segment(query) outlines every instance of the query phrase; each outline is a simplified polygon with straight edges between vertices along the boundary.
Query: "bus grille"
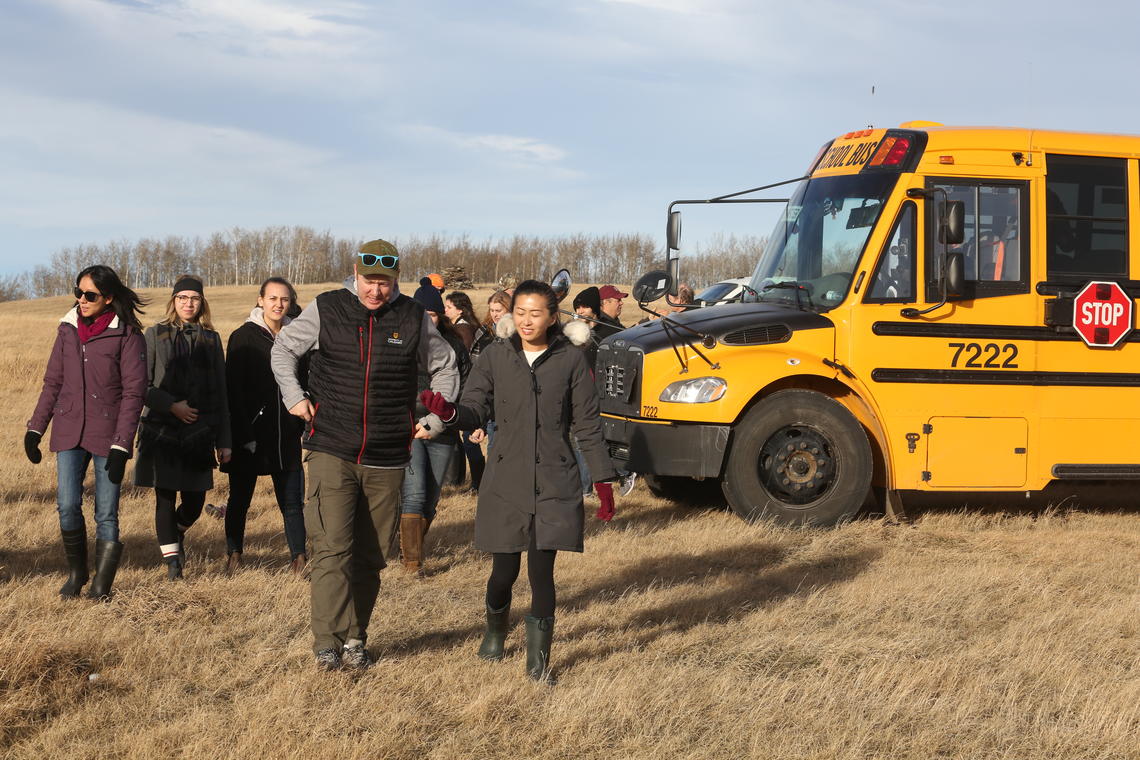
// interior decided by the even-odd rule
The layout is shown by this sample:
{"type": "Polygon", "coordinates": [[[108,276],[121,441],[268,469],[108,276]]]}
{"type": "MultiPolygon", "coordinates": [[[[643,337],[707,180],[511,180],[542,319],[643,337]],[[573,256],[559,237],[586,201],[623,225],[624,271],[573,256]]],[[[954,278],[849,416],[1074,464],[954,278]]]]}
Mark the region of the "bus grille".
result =
{"type": "Polygon", "coordinates": [[[640,410],[640,376],[643,354],[640,348],[626,344],[624,340],[606,343],[599,347],[595,376],[595,380],[600,400],[601,411],[625,416],[636,415],[640,410]]]}
{"type": "Polygon", "coordinates": [[[722,340],[723,343],[731,345],[758,345],[784,342],[790,339],[791,331],[787,325],[781,324],[773,324],[746,328],[726,334],[722,340]]]}

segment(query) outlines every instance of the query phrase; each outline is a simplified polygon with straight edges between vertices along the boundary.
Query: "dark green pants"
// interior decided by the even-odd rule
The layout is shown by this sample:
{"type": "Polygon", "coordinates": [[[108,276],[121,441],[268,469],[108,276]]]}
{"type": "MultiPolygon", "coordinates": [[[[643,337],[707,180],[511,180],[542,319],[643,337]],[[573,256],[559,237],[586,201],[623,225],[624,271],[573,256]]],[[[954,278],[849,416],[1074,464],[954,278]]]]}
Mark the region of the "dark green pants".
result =
{"type": "Polygon", "coordinates": [[[340,649],[349,638],[367,641],[367,628],[380,587],[379,573],[386,565],[383,551],[390,545],[398,524],[399,501],[404,469],[386,469],[365,467],[322,452],[310,452],[307,456],[309,485],[304,513],[306,530],[312,541],[311,574],[311,601],[315,653],[328,648],[340,649]]]}

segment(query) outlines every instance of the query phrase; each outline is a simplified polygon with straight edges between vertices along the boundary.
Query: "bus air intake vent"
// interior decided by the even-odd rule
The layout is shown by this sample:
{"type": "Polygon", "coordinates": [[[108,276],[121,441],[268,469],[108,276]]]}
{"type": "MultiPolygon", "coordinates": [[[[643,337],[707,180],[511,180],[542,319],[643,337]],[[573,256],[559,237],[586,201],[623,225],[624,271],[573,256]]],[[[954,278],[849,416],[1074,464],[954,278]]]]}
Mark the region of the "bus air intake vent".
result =
{"type": "Polygon", "coordinates": [[[785,324],[774,324],[747,328],[726,334],[722,340],[723,344],[734,345],[756,345],[786,342],[791,336],[791,329],[785,324]]]}

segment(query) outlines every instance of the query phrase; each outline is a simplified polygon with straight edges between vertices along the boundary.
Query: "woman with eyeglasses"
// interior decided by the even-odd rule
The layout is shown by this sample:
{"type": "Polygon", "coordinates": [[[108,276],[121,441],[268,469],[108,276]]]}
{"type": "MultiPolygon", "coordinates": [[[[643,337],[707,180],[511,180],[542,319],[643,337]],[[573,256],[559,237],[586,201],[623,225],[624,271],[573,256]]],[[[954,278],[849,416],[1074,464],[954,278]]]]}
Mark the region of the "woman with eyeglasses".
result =
{"type": "Polygon", "coordinates": [[[268,475],[272,481],[277,502],[283,517],[285,537],[291,556],[291,570],[300,575],[306,564],[306,535],[303,516],[304,479],[301,456],[302,419],[290,414],[281,399],[281,393],[270,365],[271,351],[281,329],[292,321],[288,314],[297,303],[296,291],[287,279],[272,276],[262,283],[256,303],[245,322],[230,335],[226,355],[226,369],[231,431],[235,445],[232,460],[220,468],[229,475],[230,496],[224,515],[227,550],[226,570],[231,573],[241,568],[247,514],[259,476],[268,475]]]}
{"type": "Polygon", "coordinates": [[[213,468],[231,460],[231,439],[224,356],[219,334],[212,328],[209,306],[204,296],[202,281],[186,274],[175,283],[163,320],[145,331],[149,386],[146,392],[146,406],[141,424],[134,483],[156,489],[156,533],[170,580],[181,579],[185,560],[184,535],[202,513],[206,492],[213,487],[213,468]],[[180,491],[181,503],[175,506],[180,491]]]}
{"type": "Polygon", "coordinates": [[[76,276],[75,305],[61,318],[37,406],[27,425],[24,442],[26,456],[34,464],[41,461],[40,441],[50,422],[52,429],[50,448],[57,458],[57,501],[62,540],[70,574],[60,591],[61,598],[77,598],[89,579],[87,536],[82,506],[84,478],[89,464],[94,461],[96,542],[95,547],[95,577],[86,595],[91,599],[108,599],[124,546],[119,541],[118,510],[121,484],[133,444],[147,382],[144,342],[137,313],[141,311],[142,299],[122,283],[114,270],[101,264],[85,268],[76,276]]]}

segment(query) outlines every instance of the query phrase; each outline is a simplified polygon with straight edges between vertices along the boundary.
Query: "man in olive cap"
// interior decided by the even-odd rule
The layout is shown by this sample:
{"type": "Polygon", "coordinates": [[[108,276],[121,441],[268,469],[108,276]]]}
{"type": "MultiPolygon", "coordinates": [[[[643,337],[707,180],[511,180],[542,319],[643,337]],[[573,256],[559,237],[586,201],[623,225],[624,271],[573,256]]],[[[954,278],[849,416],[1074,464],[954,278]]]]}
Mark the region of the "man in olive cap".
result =
{"type": "MultiPolygon", "coordinates": [[[[460,386],[455,354],[420,304],[397,291],[400,258],[394,245],[381,239],[362,244],[354,260],[354,280],[344,288],[319,294],[276,338],[270,359],[286,408],[309,423],[304,438],[309,479],[305,512],[306,529],[313,542],[311,589],[314,650],[319,668],[367,668],[373,661],[366,650],[367,628],[380,586],[379,572],[386,565],[384,554],[396,531],[401,487],[415,425],[414,416],[419,366],[427,368],[431,388],[454,402],[460,386]],[[298,382],[297,363],[311,351],[307,393],[298,382]]],[[[438,435],[445,427],[439,419],[430,414],[418,423],[438,435]]]]}

